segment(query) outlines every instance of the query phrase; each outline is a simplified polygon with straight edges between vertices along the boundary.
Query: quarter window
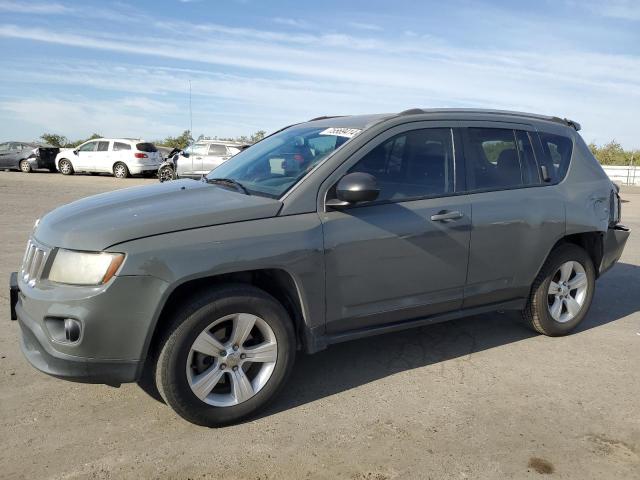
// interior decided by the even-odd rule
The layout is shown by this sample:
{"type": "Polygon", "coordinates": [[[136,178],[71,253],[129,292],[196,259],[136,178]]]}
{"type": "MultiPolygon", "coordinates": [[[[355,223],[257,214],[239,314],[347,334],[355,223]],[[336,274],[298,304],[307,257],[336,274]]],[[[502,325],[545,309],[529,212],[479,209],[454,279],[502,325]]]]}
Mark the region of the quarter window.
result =
{"type": "Polygon", "coordinates": [[[454,191],[453,182],[453,168],[454,162],[453,153],[452,130],[447,128],[434,128],[406,132],[391,138],[376,147],[351,168],[349,172],[363,172],[371,174],[376,178],[380,191],[378,201],[392,201],[442,195],[454,191]]]}
{"type": "Polygon", "coordinates": [[[131,150],[131,145],[125,143],[119,142],[114,142],[113,150],[116,151],[120,151],[131,150]]]}
{"type": "Polygon", "coordinates": [[[508,129],[486,128],[467,128],[465,151],[468,186],[470,190],[503,189],[539,184],[540,182],[536,160],[534,154],[530,137],[527,132],[508,129]]]}
{"type": "Polygon", "coordinates": [[[542,163],[546,166],[553,183],[561,181],[565,176],[568,170],[572,154],[573,141],[569,138],[564,136],[541,132],[539,135],[542,145],[542,163]]]}

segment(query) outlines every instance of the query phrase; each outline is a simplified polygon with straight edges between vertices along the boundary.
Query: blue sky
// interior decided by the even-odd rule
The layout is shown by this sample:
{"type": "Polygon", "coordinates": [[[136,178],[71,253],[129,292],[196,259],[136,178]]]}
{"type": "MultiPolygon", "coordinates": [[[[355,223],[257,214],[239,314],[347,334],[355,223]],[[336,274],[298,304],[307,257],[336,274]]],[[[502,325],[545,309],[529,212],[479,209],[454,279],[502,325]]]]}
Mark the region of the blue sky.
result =
{"type": "Polygon", "coordinates": [[[582,123],[585,140],[603,143],[615,138],[628,148],[640,148],[640,0],[612,0],[466,1],[335,1],[309,2],[286,0],[51,1],[0,0],[0,139],[35,139],[43,132],[54,132],[77,139],[95,132],[105,135],[157,139],[189,129],[188,84],[191,80],[193,96],[193,127],[195,135],[236,136],[261,129],[272,131],[284,125],[322,115],[401,111],[413,107],[472,107],[520,110],[572,118],[582,123]]]}

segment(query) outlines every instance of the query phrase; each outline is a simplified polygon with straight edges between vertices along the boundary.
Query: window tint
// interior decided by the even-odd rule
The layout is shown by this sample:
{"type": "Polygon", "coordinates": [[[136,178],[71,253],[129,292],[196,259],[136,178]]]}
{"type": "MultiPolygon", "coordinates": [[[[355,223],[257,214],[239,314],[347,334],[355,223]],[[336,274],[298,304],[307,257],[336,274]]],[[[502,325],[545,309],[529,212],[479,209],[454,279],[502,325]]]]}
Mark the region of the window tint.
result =
{"type": "Polygon", "coordinates": [[[225,156],[227,153],[226,147],[224,145],[216,144],[210,144],[209,149],[209,155],[221,156],[225,156]]]}
{"type": "Polygon", "coordinates": [[[78,151],[83,152],[89,152],[94,151],[96,146],[97,142],[90,142],[83,145],[78,148],[78,151]]]}
{"type": "Polygon", "coordinates": [[[572,151],[573,143],[570,138],[558,135],[541,132],[539,135],[542,145],[542,153],[543,157],[541,161],[547,168],[552,182],[557,182],[562,180],[565,176],[569,167],[572,151]]]}
{"type": "Polygon", "coordinates": [[[131,150],[131,146],[128,144],[120,142],[114,142],[113,150],[116,151],[131,150]]]}
{"type": "Polygon", "coordinates": [[[453,192],[453,163],[452,130],[447,128],[416,130],[398,135],[377,146],[348,171],[369,173],[376,177],[380,190],[379,201],[396,200],[438,195],[453,192]]]}
{"type": "Polygon", "coordinates": [[[1,144],[0,145],[0,152],[6,152],[10,150],[10,144],[8,143],[3,143],[1,144]]]}
{"type": "Polygon", "coordinates": [[[136,146],[137,150],[141,151],[142,152],[157,152],[157,150],[154,144],[150,143],[137,143],[136,146]]]}
{"type": "Polygon", "coordinates": [[[109,143],[108,141],[99,141],[98,144],[97,151],[101,152],[108,151],[109,143]]]}
{"type": "Polygon", "coordinates": [[[502,189],[535,184],[539,183],[539,176],[530,138],[527,132],[493,128],[467,128],[465,151],[468,185],[469,189],[502,189]]]}
{"type": "Polygon", "coordinates": [[[537,184],[541,183],[541,180],[538,166],[532,145],[531,137],[528,132],[515,130],[519,158],[521,163],[523,177],[523,181],[525,185],[537,184]]]}

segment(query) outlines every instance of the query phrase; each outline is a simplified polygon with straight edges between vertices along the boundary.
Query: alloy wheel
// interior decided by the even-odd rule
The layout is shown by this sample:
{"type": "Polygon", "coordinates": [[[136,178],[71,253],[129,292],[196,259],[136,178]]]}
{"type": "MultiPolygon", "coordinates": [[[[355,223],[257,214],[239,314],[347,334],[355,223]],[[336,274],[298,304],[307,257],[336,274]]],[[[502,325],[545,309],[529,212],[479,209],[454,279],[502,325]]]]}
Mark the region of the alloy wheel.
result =
{"type": "Polygon", "coordinates": [[[186,372],[188,383],[193,393],[202,401],[215,407],[229,407],[245,402],[257,394],[269,381],[276,365],[278,350],[276,336],[266,321],[256,315],[245,313],[237,313],[220,318],[212,323],[200,333],[191,346],[186,363],[186,372]]]}
{"type": "Polygon", "coordinates": [[[578,261],[567,261],[561,265],[554,274],[549,285],[548,294],[548,304],[549,312],[556,322],[564,323],[570,321],[578,315],[585,303],[588,291],[588,279],[584,268],[578,261]]]}

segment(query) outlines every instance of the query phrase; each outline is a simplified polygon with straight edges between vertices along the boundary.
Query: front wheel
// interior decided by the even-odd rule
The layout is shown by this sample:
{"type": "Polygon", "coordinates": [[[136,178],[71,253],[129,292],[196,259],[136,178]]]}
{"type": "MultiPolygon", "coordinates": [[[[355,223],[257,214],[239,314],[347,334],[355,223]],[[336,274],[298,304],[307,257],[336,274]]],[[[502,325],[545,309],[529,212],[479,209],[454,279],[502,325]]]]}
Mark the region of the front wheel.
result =
{"type": "Polygon", "coordinates": [[[32,170],[30,163],[26,160],[22,160],[19,164],[20,171],[24,172],[25,173],[30,173],[32,170]]]}
{"type": "Polygon", "coordinates": [[[65,175],[71,175],[75,172],[73,166],[70,161],[66,159],[61,159],[58,166],[60,172],[65,175]]]}
{"type": "Polygon", "coordinates": [[[295,357],[295,335],[290,317],[280,303],[265,292],[251,286],[237,285],[201,294],[175,316],[162,344],[156,365],[156,384],[163,398],[181,417],[195,424],[212,427],[234,423],[253,414],[267,404],[283,386],[292,369],[295,357]]]}
{"type": "Polygon", "coordinates": [[[528,324],[539,333],[551,336],[558,336],[565,335],[575,328],[585,317],[591,304],[595,287],[595,270],[591,259],[585,250],[574,244],[564,244],[553,250],[534,282],[528,303],[523,313],[523,317],[528,324]]]}
{"type": "Polygon", "coordinates": [[[127,178],[129,175],[129,171],[127,165],[121,162],[119,162],[114,165],[113,170],[113,175],[117,178],[127,178]]]}
{"type": "Polygon", "coordinates": [[[166,165],[168,166],[161,167],[159,171],[158,172],[158,178],[161,183],[172,180],[174,177],[174,169],[170,166],[166,165]]]}

